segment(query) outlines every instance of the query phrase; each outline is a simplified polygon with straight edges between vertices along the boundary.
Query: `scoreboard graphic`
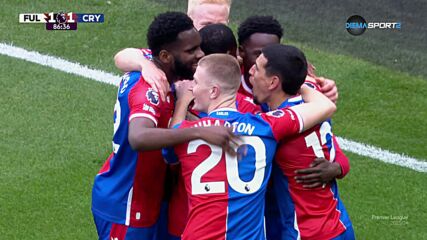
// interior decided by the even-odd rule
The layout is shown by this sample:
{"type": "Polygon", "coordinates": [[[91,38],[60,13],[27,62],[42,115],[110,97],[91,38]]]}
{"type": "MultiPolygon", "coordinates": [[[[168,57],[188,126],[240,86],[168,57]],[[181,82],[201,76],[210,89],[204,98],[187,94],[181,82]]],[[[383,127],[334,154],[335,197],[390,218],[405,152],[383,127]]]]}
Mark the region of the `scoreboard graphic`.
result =
{"type": "Polygon", "coordinates": [[[104,14],[96,13],[76,13],[70,12],[66,13],[62,12],[55,13],[51,12],[49,13],[23,13],[19,14],[19,23],[45,23],[46,29],[49,30],[77,30],[77,23],[104,23],[104,14]]]}

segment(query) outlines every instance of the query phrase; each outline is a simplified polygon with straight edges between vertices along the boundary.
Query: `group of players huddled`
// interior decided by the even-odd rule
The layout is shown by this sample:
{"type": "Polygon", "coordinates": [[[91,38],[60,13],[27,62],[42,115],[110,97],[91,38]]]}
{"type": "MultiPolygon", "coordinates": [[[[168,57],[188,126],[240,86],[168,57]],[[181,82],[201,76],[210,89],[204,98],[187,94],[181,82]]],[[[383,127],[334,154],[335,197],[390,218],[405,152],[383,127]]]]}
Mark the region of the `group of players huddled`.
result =
{"type": "Polygon", "coordinates": [[[202,240],[317,239],[355,239],[352,224],[338,193],[336,179],[344,177],[349,172],[349,163],[333,135],[330,119],[335,111],[338,94],[334,81],[316,76],[313,67],[297,47],[280,44],[284,30],[273,16],[251,16],[241,23],[238,29],[238,42],[227,24],[232,0],[189,0],[188,15],[180,12],[168,12],[157,15],[148,28],[147,37],[148,49],[125,48],[115,56],[116,66],[125,72],[118,89],[114,113],[113,151],[95,177],[92,195],[92,210],[99,240],[170,240],[181,239],[202,240]]]}

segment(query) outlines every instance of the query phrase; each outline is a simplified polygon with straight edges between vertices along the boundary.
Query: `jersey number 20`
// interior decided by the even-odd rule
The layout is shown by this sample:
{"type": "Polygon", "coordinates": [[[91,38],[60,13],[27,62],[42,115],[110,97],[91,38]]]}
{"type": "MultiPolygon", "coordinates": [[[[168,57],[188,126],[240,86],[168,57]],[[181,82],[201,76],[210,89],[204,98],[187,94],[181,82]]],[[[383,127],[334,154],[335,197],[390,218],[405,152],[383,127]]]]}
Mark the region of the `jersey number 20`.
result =
{"type": "MultiPolygon", "coordinates": [[[[238,163],[237,156],[232,156],[227,153],[225,155],[227,179],[231,188],[240,193],[246,194],[253,193],[259,190],[264,180],[266,161],[266,150],[265,145],[259,137],[253,136],[244,136],[242,139],[244,144],[252,146],[255,151],[255,173],[253,179],[247,182],[242,180],[239,175],[238,168],[238,163]]],[[[198,147],[202,145],[207,145],[211,150],[211,154],[195,168],[191,176],[192,194],[195,195],[202,194],[225,193],[225,182],[223,181],[202,182],[201,178],[204,175],[216,166],[217,166],[221,159],[223,151],[220,147],[209,144],[202,140],[194,140],[189,143],[187,151],[190,154],[195,153],[198,147]]]]}

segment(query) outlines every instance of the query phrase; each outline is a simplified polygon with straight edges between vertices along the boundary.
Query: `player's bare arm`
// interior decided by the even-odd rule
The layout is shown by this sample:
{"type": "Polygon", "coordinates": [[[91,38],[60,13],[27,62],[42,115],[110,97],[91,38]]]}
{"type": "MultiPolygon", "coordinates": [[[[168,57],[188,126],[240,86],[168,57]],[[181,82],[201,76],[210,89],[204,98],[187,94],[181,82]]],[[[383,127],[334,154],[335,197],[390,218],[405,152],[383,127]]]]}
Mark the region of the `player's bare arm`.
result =
{"type": "Polygon", "coordinates": [[[117,53],[114,57],[114,61],[117,68],[122,71],[124,72],[137,71],[142,71],[142,60],[146,58],[144,56],[143,54],[139,49],[135,48],[125,48],[117,53]]]}
{"type": "Polygon", "coordinates": [[[114,60],[116,67],[123,72],[140,71],[146,82],[157,92],[159,92],[161,99],[164,101],[167,94],[169,92],[170,86],[166,77],[165,73],[160,69],[151,61],[146,58],[140,49],[134,48],[127,48],[120,51],[115,55],[114,60]]]}
{"type": "Polygon", "coordinates": [[[295,177],[297,183],[303,184],[303,187],[308,188],[316,188],[322,186],[322,185],[331,181],[342,174],[342,170],[340,164],[336,162],[331,162],[324,158],[317,158],[311,163],[309,168],[298,170],[296,170],[296,174],[300,174],[295,177]]]}
{"type": "Polygon", "coordinates": [[[188,80],[184,80],[175,83],[175,87],[177,99],[175,106],[173,117],[170,124],[170,128],[180,123],[185,120],[188,114],[188,107],[190,103],[194,98],[193,93],[192,95],[191,87],[193,83],[193,81],[188,80]]]}
{"type": "Polygon", "coordinates": [[[336,110],[336,107],[334,103],[322,94],[311,88],[307,86],[303,85],[300,90],[301,95],[304,100],[305,104],[301,104],[296,106],[291,107],[291,109],[298,113],[301,117],[303,122],[303,131],[311,128],[317,124],[326,120],[331,117],[336,110]]]}
{"type": "Polygon", "coordinates": [[[157,150],[166,147],[173,146],[178,144],[196,139],[201,139],[207,142],[224,148],[225,149],[233,149],[231,145],[235,145],[238,140],[238,138],[233,134],[231,129],[223,126],[215,126],[203,128],[168,129],[156,128],[155,123],[150,119],[141,117],[132,119],[129,124],[129,128],[128,139],[131,146],[134,150],[141,151],[157,150]]]}

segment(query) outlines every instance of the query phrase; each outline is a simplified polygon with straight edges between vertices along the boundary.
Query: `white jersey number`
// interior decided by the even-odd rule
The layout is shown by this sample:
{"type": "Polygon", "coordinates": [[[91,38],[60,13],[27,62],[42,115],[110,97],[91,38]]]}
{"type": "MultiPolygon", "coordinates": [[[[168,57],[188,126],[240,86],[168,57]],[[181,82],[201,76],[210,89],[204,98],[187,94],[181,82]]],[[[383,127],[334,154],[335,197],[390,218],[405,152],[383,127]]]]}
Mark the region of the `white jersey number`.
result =
{"type": "MultiPolygon", "coordinates": [[[[242,180],[239,175],[238,166],[238,161],[236,156],[232,156],[226,153],[225,156],[227,178],[230,186],[236,191],[240,193],[247,194],[253,193],[259,190],[264,180],[266,161],[266,149],[264,144],[260,138],[255,136],[242,136],[243,144],[252,146],[255,151],[255,173],[253,179],[247,182],[242,180]]],[[[198,147],[202,145],[208,146],[211,150],[211,154],[195,168],[191,176],[192,192],[193,195],[202,194],[225,193],[225,182],[223,181],[202,182],[201,179],[205,174],[219,164],[223,152],[221,147],[211,145],[201,140],[190,141],[187,150],[188,154],[195,153],[198,147]]]]}
{"type": "MultiPolygon", "coordinates": [[[[113,138],[116,133],[120,125],[121,121],[121,108],[119,100],[117,99],[114,109],[114,127],[113,138]]],[[[118,151],[120,146],[119,144],[114,143],[114,140],[112,143],[113,149],[113,151],[116,155],[118,151]]]]}
{"type": "MultiPolygon", "coordinates": [[[[322,123],[322,124],[319,131],[320,133],[320,142],[316,132],[312,132],[312,133],[305,137],[306,145],[308,147],[312,147],[313,150],[316,156],[316,157],[321,158],[326,158],[325,157],[324,153],[321,147],[327,143],[327,135],[331,138],[333,137],[332,130],[331,126],[329,122],[326,121],[322,123]]],[[[334,161],[335,157],[335,147],[333,143],[333,140],[331,139],[332,142],[331,147],[330,153],[330,157],[329,161],[334,161]]]]}

